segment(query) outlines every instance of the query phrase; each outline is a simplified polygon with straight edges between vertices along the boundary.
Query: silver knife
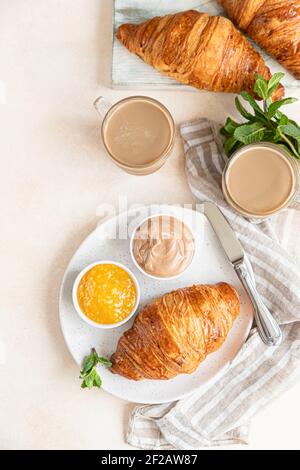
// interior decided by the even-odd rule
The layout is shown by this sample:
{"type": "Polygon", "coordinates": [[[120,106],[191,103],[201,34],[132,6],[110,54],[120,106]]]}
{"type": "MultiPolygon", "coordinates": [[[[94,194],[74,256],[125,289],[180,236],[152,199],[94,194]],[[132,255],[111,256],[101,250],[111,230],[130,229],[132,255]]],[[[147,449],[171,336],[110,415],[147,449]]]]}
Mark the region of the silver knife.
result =
{"type": "Polygon", "coordinates": [[[282,339],[282,334],[279,326],[263,302],[250,275],[249,271],[245,262],[245,254],[243,249],[235,234],[223,214],[215,204],[208,202],[204,204],[204,212],[211,224],[229,260],[233,266],[254,307],[254,314],[258,331],[262,340],[266,345],[273,346],[279,345],[282,339]]]}

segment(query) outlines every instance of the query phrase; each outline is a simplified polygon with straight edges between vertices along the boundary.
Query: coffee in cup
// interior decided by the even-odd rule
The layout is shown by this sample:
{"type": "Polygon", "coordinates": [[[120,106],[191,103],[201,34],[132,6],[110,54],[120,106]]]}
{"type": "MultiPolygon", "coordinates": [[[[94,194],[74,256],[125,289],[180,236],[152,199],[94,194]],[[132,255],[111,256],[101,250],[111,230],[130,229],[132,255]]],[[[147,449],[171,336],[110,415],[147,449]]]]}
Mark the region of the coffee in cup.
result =
{"type": "MultiPolygon", "coordinates": [[[[109,108],[104,117],[102,125],[102,136],[105,147],[109,155],[117,165],[130,173],[137,174],[146,174],[151,173],[161,167],[166,160],[171,150],[174,138],[175,128],[174,122],[168,110],[159,102],[151,98],[143,96],[134,96],[120,101],[113,106],[109,108]]],[[[101,107],[102,98],[98,98],[94,104],[100,113],[102,112],[101,107]]]]}
{"type": "Polygon", "coordinates": [[[266,142],[247,145],[240,149],[232,155],[227,164],[224,171],[222,184],[225,197],[229,203],[238,211],[247,216],[260,218],[272,215],[288,205],[294,197],[297,190],[298,182],[298,169],[295,162],[286,151],[277,145],[266,142]]]}

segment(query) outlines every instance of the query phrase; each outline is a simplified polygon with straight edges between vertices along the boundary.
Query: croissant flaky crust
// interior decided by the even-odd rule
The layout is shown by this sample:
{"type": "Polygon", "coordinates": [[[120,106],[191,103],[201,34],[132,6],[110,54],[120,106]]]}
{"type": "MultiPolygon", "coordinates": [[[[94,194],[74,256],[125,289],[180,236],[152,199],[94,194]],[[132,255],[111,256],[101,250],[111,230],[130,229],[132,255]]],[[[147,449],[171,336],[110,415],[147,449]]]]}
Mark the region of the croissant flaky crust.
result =
{"type": "Polygon", "coordinates": [[[186,288],[182,288],[167,294],[147,305],[140,311],[131,328],[123,334],[118,343],[116,351],[111,358],[113,372],[132,380],[153,379],[169,379],[183,373],[192,373],[205,358],[210,353],[219,349],[225,340],[240,310],[239,296],[236,291],[231,285],[224,283],[213,285],[198,285],[186,288]]]}
{"type": "Polygon", "coordinates": [[[300,79],[300,0],[218,0],[238,27],[249,35],[253,40],[274,57],[298,79],[300,79]]]}
{"type": "MultiPolygon", "coordinates": [[[[236,29],[231,21],[223,17],[217,16],[212,16],[192,10],[161,17],[156,17],[138,25],[134,24],[122,24],[117,31],[117,37],[127,48],[156,69],[184,84],[209,91],[238,93],[243,90],[253,93],[256,71],[266,79],[270,78],[271,74],[262,57],[251,45],[243,35],[236,29]]],[[[283,94],[283,87],[278,87],[272,99],[279,99],[283,94]]]]}

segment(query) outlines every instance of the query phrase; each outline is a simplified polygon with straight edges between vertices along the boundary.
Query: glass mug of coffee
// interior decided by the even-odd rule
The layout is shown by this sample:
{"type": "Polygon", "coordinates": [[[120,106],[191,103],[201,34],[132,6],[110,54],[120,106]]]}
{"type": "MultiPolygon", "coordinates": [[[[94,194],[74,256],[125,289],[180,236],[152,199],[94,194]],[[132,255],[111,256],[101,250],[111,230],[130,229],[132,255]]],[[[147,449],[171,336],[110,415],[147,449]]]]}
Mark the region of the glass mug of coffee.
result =
{"type": "Polygon", "coordinates": [[[235,210],[245,216],[253,218],[264,218],[273,215],[288,206],[300,209],[299,180],[299,169],[298,164],[294,158],[282,147],[278,145],[266,142],[260,142],[247,145],[236,151],[227,162],[222,177],[222,187],[225,199],[235,210]]]}
{"type": "Polygon", "coordinates": [[[152,173],[160,168],[166,161],[169,155],[173,145],[175,133],[175,126],[174,121],[170,113],[165,106],[156,100],[145,96],[132,96],[124,99],[111,106],[103,97],[98,97],[94,103],[95,107],[102,119],[102,125],[101,130],[103,142],[106,150],[108,154],[115,164],[130,174],[139,175],[144,175],[152,173]]]}

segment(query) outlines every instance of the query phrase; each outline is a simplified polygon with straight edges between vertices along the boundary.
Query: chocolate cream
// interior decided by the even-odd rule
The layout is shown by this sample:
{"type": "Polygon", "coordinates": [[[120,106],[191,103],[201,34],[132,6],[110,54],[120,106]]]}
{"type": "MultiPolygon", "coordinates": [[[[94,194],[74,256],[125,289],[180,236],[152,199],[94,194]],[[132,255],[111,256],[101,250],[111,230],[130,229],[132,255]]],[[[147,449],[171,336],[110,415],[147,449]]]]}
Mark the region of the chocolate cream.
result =
{"type": "Polygon", "coordinates": [[[143,271],[151,275],[157,277],[172,277],[182,273],[188,267],[192,260],[194,254],[195,248],[193,235],[187,226],[182,221],[171,216],[155,216],[146,220],[136,231],[133,243],[133,255],[136,261],[143,271]]]}

